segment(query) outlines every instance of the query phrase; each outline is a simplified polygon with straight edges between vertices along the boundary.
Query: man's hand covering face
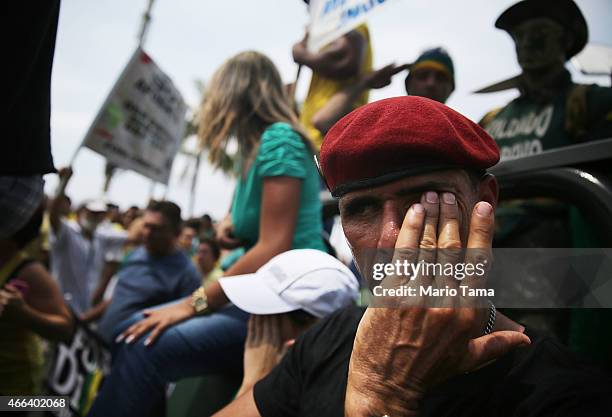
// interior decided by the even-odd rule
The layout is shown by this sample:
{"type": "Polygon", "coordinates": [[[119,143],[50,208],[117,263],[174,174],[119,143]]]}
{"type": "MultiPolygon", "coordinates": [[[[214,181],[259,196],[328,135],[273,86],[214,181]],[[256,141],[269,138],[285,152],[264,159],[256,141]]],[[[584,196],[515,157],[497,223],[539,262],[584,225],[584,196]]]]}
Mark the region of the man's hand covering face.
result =
{"type": "MultiPolygon", "coordinates": [[[[378,415],[401,416],[418,415],[420,401],[426,391],[436,384],[459,374],[474,370],[503,355],[512,349],[530,343],[529,338],[522,333],[513,331],[499,331],[482,336],[488,316],[488,309],[467,306],[461,296],[451,300],[444,300],[444,308],[432,308],[425,305],[407,308],[368,308],[359,325],[351,357],[345,401],[345,415],[353,417],[378,415]]],[[[406,214],[396,244],[396,257],[409,257],[408,262],[469,262],[476,263],[489,256],[492,243],[494,222],[493,207],[483,200],[473,207],[466,248],[473,249],[468,251],[465,259],[454,257],[444,250],[434,251],[430,248],[447,249],[461,249],[460,227],[461,217],[454,194],[428,192],[423,195],[420,203],[412,205],[406,214]]],[[[433,285],[439,277],[419,277],[416,281],[422,286],[428,278],[433,285]]],[[[461,285],[470,285],[469,277],[462,281],[461,285]]],[[[385,277],[393,281],[398,277],[385,277]]],[[[453,279],[444,282],[452,285],[453,279]]]]}

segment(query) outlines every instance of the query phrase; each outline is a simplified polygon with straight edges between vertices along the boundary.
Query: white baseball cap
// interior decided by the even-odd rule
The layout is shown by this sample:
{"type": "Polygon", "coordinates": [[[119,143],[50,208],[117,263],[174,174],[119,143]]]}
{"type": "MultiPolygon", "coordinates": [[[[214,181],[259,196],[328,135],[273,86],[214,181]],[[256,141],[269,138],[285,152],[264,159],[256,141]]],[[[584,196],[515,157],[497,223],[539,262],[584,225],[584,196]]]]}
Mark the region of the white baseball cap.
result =
{"type": "Polygon", "coordinates": [[[359,294],[359,286],[357,278],[342,262],[322,251],[310,249],[296,249],[277,255],[264,265],[256,273],[220,278],[219,282],[229,300],[240,309],[252,314],[276,314],[285,313],[301,309],[319,318],[323,317],[341,308],[356,302],[359,294]]]}
{"type": "Polygon", "coordinates": [[[105,202],[101,200],[97,199],[93,199],[85,202],[84,207],[88,210],[92,212],[106,212],[107,210],[107,206],[105,202]]]}

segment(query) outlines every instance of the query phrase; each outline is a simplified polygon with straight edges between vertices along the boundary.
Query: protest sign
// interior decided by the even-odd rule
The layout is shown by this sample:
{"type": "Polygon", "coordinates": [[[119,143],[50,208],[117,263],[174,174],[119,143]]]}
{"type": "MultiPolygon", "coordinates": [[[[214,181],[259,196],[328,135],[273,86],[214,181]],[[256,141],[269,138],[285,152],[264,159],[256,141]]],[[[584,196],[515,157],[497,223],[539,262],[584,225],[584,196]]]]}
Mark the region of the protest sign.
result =
{"type": "Polygon", "coordinates": [[[319,50],[324,46],[350,31],[365,21],[373,12],[378,10],[383,6],[391,2],[393,0],[314,0],[310,2],[310,22],[308,32],[309,35],[307,43],[308,51],[315,52],[319,50]]]}
{"type": "Polygon", "coordinates": [[[141,48],[137,48],[112,90],[88,131],[85,137],[83,145],[105,156],[108,162],[118,167],[135,171],[157,182],[167,184],[173,160],[182,140],[186,124],[185,117],[187,107],[179,92],[170,79],[141,48]]]}
{"type": "Polygon", "coordinates": [[[110,372],[111,360],[110,352],[98,335],[88,328],[86,324],[75,318],[75,332],[70,344],[58,343],[53,360],[47,376],[47,386],[49,394],[69,397],[69,408],[53,413],[58,417],[80,417],[86,415],[93,402],[104,376],[110,372]]]}

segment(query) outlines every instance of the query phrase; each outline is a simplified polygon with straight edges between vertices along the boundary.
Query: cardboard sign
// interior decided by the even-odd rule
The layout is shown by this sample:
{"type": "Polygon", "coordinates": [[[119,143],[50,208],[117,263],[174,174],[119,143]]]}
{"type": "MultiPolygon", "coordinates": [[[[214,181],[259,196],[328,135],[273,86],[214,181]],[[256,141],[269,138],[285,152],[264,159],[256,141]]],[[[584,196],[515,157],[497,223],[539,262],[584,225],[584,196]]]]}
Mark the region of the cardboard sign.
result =
{"type": "Polygon", "coordinates": [[[187,107],[181,95],[169,78],[142,49],[138,48],[123,71],[91,126],[84,140],[84,145],[106,157],[107,161],[118,167],[135,171],[157,182],[167,184],[174,158],[179,148],[186,126],[185,114],[187,107]]]}
{"type": "Polygon", "coordinates": [[[316,52],[326,45],[352,30],[366,20],[371,14],[393,0],[312,0],[310,3],[310,23],[308,31],[309,35],[307,43],[308,50],[312,52],[316,52]]]}

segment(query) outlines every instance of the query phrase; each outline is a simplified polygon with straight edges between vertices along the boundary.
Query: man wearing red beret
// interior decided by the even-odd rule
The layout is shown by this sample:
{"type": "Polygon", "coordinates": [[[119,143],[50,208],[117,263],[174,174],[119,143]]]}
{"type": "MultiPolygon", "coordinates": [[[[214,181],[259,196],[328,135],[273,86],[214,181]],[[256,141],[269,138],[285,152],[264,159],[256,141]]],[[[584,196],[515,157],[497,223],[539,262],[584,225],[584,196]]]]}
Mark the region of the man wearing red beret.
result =
{"type": "MultiPolygon", "coordinates": [[[[222,416],[345,416],[349,417],[539,415],[574,416],[579,410],[582,415],[611,415],[612,380],[580,366],[565,349],[550,339],[540,337],[497,312],[492,304],[485,308],[476,308],[457,298],[447,298],[455,308],[432,308],[428,305],[406,308],[346,308],[323,321],[301,337],[272,372],[217,415],[222,416]]],[[[432,249],[475,248],[464,258],[445,258],[452,263],[473,261],[475,256],[486,256],[491,247],[498,186],[495,178],[485,171],[498,162],[499,152],[492,138],[476,124],[442,104],[425,98],[410,96],[383,100],[361,107],[340,120],[327,134],[320,153],[320,165],[330,192],[338,198],[344,232],[363,274],[367,250],[393,249],[400,260],[412,256],[411,261],[430,260],[432,249]]],[[[438,250],[436,262],[441,262],[445,252],[438,250]]],[[[395,277],[388,273],[383,283],[395,277]]],[[[436,276],[419,278],[438,280],[436,276]]]]}

